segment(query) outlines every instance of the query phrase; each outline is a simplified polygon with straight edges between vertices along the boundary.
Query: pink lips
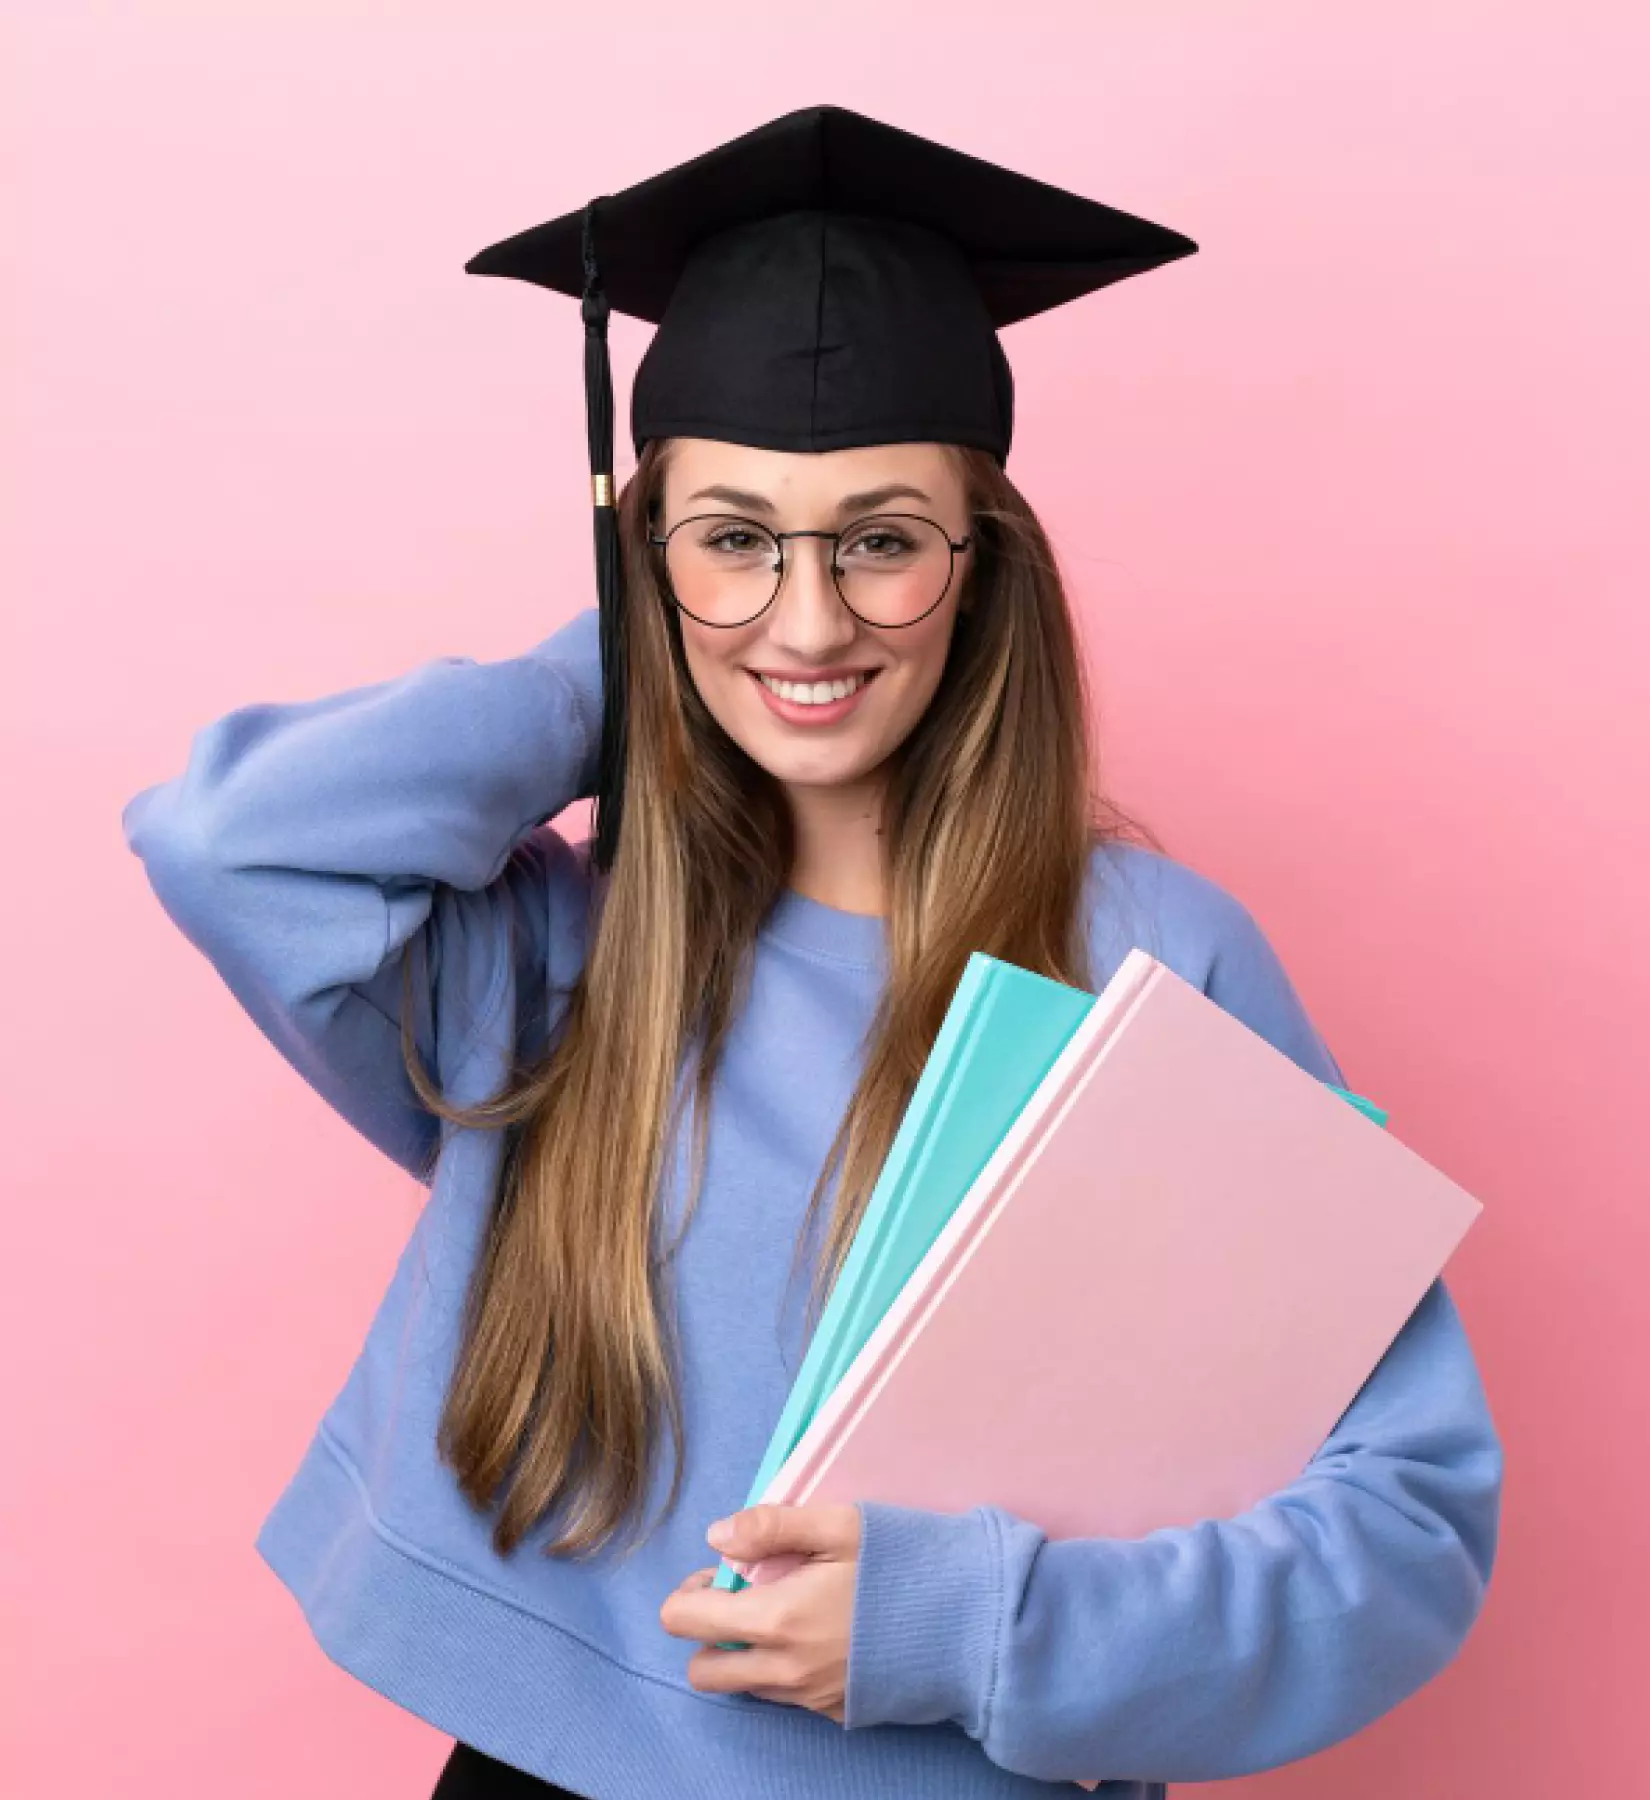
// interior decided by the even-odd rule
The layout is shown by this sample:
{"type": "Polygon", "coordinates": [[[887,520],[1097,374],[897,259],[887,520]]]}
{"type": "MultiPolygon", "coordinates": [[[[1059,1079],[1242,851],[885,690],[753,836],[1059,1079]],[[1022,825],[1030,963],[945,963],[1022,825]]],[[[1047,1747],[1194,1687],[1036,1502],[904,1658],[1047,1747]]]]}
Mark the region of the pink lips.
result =
{"type": "Polygon", "coordinates": [[[873,671],[853,693],[840,700],[820,705],[804,705],[782,699],[761,681],[753,672],[751,677],[765,703],[774,714],[787,722],[804,726],[832,724],[848,716],[856,707],[880,671],[873,671]]]}

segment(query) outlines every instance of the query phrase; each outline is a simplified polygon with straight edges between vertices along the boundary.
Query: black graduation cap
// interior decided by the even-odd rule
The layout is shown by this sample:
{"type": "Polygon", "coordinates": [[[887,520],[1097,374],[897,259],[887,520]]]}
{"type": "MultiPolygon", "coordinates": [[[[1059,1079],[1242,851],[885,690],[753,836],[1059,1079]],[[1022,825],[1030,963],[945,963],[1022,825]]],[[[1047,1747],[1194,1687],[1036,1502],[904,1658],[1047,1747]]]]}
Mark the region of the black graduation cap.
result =
{"type": "Polygon", "coordinates": [[[607,870],[617,845],[624,757],[624,640],[612,479],[613,403],[605,336],[610,307],[658,325],[633,382],[630,430],[637,453],[652,438],[695,435],[772,449],[809,452],[911,440],[980,446],[1006,462],[1013,426],[1013,383],[996,330],[1197,250],[1180,233],[837,106],[816,106],[789,113],[669,170],[492,245],[468,260],[466,272],[514,277],[581,299],[585,329],[587,422],[593,484],[605,710],[597,779],[595,864],[607,870]]]}

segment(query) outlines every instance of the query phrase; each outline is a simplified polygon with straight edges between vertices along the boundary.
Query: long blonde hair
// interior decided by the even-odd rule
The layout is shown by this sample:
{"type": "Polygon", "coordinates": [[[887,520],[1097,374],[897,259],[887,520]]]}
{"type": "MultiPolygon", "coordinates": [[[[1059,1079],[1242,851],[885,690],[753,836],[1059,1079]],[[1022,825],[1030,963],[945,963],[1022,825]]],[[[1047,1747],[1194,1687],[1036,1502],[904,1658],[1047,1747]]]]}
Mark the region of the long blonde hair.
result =
{"type": "MultiPolygon", "coordinates": [[[[784,788],[725,734],[697,695],[647,532],[660,504],[666,445],[648,443],[617,502],[629,645],[624,827],[612,868],[594,883],[587,957],[553,1044],[488,1103],[464,1109],[447,1104],[421,1065],[404,1005],[402,1047],[416,1092],[435,1113],[463,1125],[508,1129],[499,1189],[469,1289],[458,1357],[439,1426],[439,1451],[477,1507],[497,1507],[494,1548],[507,1554],[542,1516],[559,1515],[546,1554],[588,1554],[637,1522],[661,1422],[669,1422],[676,1464],[666,1511],[680,1490],[684,1441],[667,1282],[655,1246],[655,1195],[677,1119],[672,1108],[685,1055],[696,1052],[691,1210],[702,1186],[710,1096],[726,1034],[745,994],[756,931],[785,887],[794,848],[784,788]],[[626,1130],[613,1130],[615,1096],[622,1095],[626,1130]]],[[[1052,549],[1032,510],[988,453],[953,447],[979,545],[940,684],[923,716],[890,760],[883,832],[888,978],[865,1039],[863,1069],[810,1196],[799,1247],[840,1163],[840,1181],[812,1286],[815,1315],[835,1279],[970,953],[977,950],[1075,987],[1091,988],[1083,891],[1091,848],[1110,837],[1156,840],[1099,793],[1090,736],[1090,705],[1075,628],[1052,549]]]]}

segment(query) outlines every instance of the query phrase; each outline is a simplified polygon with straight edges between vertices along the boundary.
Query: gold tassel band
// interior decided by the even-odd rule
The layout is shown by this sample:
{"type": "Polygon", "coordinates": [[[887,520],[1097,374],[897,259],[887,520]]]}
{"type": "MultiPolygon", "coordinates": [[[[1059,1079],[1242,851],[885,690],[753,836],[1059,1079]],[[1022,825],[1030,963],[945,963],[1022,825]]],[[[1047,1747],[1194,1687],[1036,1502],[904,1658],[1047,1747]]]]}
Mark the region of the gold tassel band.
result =
{"type": "Polygon", "coordinates": [[[593,504],[598,507],[611,507],[614,503],[612,474],[606,473],[596,473],[592,477],[593,504]]]}

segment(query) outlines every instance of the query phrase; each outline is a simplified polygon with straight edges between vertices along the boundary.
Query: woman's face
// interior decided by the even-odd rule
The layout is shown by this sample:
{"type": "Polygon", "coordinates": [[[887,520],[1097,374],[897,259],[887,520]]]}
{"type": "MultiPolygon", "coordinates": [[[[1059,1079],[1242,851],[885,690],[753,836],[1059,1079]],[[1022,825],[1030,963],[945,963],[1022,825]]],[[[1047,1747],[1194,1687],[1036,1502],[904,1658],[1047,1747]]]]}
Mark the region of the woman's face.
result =
{"type": "MultiPolygon", "coordinates": [[[[938,605],[914,623],[887,629],[865,623],[845,606],[831,574],[831,545],[816,537],[784,541],[784,579],[770,605],[749,624],[715,626],[678,612],[686,658],[699,695],[722,727],[750,756],[790,789],[839,787],[871,776],[916,726],[939,684],[974,552],[958,552],[949,585],[938,605]],[[761,675],[810,684],[849,671],[871,677],[846,700],[811,709],[765,689],[761,675]]],[[[837,530],[868,514],[909,513],[932,519],[955,542],[971,532],[962,481],[945,450],[934,444],[898,444],[810,454],[771,451],[709,440],[674,439],[666,466],[659,536],[693,515],[732,513],[775,531],[837,530]]],[[[899,557],[912,554],[896,533],[844,544],[838,556],[849,567],[849,595],[894,592],[899,557]]],[[[699,535],[704,577],[753,582],[758,605],[764,582],[749,534],[707,537],[704,526],[688,526],[699,535]]],[[[679,539],[671,550],[672,567],[681,568],[679,539]]],[[[676,584],[685,605],[693,598],[676,584]]]]}

